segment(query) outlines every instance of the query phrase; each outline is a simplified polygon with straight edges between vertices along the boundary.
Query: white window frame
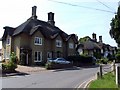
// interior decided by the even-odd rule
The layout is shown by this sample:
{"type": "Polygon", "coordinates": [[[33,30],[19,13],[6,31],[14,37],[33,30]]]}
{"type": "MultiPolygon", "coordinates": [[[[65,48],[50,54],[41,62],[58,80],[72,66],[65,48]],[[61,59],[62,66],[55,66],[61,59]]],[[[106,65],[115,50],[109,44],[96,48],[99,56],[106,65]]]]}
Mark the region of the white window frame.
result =
{"type": "Polygon", "coordinates": [[[60,40],[56,40],[56,47],[62,47],[62,41],[60,40]]]}
{"type": "Polygon", "coordinates": [[[69,43],[69,47],[70,49],[74,49],[74,44],[73,43],[69,43]]]}
{"type": "Polygon", "coordinates": [[[41,62],[42,60],[42,52],[39,51],[35,51],[34,54],[34,62],[41,62]],[[35,60],[35,53],[37,52],[37,60],[35,60]],[[40,52],[40,60],[38,60],[38,55],[40,52]]]}
{"type": "Polygon", "coordinates": [[[42,38],[40,37],[35,37],[34,39],[34,44],[37,45],[42,45],[42,38]],[[35,42],[36,40],[37,39],[38,39],[38,43],[35,42]]]}

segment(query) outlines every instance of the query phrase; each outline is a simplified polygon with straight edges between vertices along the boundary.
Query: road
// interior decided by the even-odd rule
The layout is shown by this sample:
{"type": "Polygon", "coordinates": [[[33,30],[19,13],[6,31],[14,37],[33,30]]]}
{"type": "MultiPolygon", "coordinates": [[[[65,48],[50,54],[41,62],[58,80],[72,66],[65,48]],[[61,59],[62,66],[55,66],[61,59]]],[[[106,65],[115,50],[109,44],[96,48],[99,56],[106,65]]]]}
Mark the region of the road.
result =
{"type": "Polygon", "coordinates": [[[76,88],[85,81],[89,79],[95,75],[95,74],[98,70],[98,68],[96,67],[94,67],[89,68],[79,68],[67,70],[63,70],[49,71],[43,71],[35,73],[28,75],[22,76],[6,77],[2,78],[2,88],[76,88]]]}

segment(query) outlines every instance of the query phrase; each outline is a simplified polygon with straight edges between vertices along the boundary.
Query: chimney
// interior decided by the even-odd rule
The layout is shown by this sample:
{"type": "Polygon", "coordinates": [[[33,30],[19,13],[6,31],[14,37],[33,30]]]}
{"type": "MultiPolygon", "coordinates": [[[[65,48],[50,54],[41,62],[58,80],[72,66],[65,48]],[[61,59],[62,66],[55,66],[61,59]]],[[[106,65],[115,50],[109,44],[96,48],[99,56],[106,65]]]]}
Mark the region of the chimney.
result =
{"type": "Polygon", "coordinates": [[[102,36],[99,36],[99,42],[102,43],[103,41],[102,40],[102,36]]]}
{"type": "Polygon", "coordinates": [[[37,6],[33,6],[32,9],[32,17],[33,19],[37,19],[36,12],[37,6]]]}
{"type": "Polygon", "coordinates": [[[48,23],[54,26],[55,24],[54,17],[54,13],[50,12],[48,14],[48,23]]]}
{"type": "Polygon", "coordinates": [[[96,35],[94,32],[92,35],[93,40],[97,42],[96,35]]]}
{"type": "Polygon", "coordinates": [[[118,8],[120,5],[120,0],[118,3],[118,8]]]}

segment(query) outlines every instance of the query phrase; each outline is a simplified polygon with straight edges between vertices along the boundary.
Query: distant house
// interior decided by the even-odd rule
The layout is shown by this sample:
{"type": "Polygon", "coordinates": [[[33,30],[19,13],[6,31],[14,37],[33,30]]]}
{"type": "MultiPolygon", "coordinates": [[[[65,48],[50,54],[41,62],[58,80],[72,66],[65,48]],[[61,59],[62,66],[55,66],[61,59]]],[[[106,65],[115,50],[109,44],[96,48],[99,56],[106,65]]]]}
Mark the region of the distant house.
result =
{"type": "Polygon", "coordinates": [[[107,44],[104,44],[102,40],[102,36],[99,36],[99,41],[97,42],[96,34],[94,32],[92,35],[92,39],[89,37],[87,37],[87,40],[83,42],[79,42],[78,47],[77,45],[77,50],[79,54],[86,54],[90,56],[94,56],[99,55],[100,56],[107,57],[109,54],[112,55],[116,54],[117,48],[118,47],[113,47],[107,44]]]}
{"type": "Polygon", "coordinates": [[[2,54],[2,49],[0,49],[0,57],[2,54]]]}
{"type": "Polygon", "coordinates": [[[76,49],[76,45],[78,42],[77,37],[75,34],[71,34],[69,35],[57,27],[55,25],[54,17],[54,13],[50,12],[49,14],[48,12],[48,20],[47,22],[40,20],[37,19],[36,12],[36,6],[32,7],[32,16],[26,21],[17,27],[16,28],[5,26],[7,27],[4,27],[5,30],[2,39],[2,50],[3,56],[2,54],[2,59],[9,59],[10,55],[11,52],[15,52],[17,56],[19,61],[21,62],[22,60],[24,63],[24,65],[31,65],[41,63],[45,63],[49,58],[64,57],[64,58],[68,56],[69,55],[74,55],[76,52],[75,47],[76,49]]]}

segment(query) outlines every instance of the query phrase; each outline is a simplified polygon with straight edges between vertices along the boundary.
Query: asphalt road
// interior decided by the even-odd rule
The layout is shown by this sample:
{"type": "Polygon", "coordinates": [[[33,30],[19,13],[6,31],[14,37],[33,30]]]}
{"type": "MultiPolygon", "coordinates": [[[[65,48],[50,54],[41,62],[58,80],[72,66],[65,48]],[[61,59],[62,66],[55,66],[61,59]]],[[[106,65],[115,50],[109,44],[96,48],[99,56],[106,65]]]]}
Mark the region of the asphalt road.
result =
{"type": "Polygon", "coordinates": [[[97,71],[98,71],[98,67],[92,67],[90,68],[77,68],[68,70],[64,70],[48,71],[43,71],[31,74],[32,75],[18,76],[6,77],[2,78],[2,88],[76,88],[85,81],[89,79],[94,76],[97,71]]]}

